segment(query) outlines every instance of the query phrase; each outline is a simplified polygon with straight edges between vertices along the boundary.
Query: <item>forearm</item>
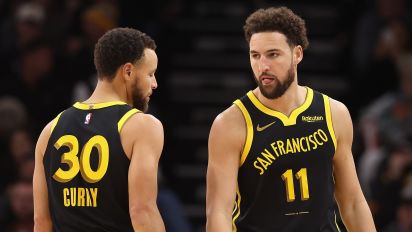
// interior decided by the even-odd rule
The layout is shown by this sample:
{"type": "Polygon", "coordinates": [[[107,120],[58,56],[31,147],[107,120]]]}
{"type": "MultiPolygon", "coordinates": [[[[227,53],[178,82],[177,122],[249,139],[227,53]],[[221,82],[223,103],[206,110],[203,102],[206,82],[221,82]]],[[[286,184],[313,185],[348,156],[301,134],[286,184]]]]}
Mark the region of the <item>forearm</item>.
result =
{"type": "Polygon", "coordinates": [[[228,215],[221,213],[208,213],[207,217],[206,230],[208,232],[231,232],[232,230],[232,218],[228,215]]]}
{"type": "Polygon", "coordinates": [[[349,232],[376,232],[376,230],[372,216],[367,202],[363,199],[354,203],[353,205],[349,205],[341,209],[341,215],[344,223],[349,232]]]}
{"type": "Polygon", "coordinates": [[[34,232],[52,232],[52,224],[50,220],[44,219],[40,219],[35,217],[34,222],[34,232]]]}
{"type": "Polygon", "coordinates": [[[137,209],[131,209],[130,211],[132,223],[134,230],[138,232],[163,232],[165,231],[165,227],[162,218],[158,209],[157,206],[151,206],[153,207],[149,207],[137,209]]]}

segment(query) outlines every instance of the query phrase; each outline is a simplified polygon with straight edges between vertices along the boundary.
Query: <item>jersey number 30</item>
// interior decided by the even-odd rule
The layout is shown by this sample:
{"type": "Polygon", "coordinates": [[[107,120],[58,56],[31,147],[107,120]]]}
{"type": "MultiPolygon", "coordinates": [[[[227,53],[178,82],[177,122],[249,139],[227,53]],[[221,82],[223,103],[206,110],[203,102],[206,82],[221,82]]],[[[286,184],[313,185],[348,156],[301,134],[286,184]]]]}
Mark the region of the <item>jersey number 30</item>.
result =
{"type": "MultiPolygon", "coordinates": [[[[293,173],[291,169],[286,170],[282,175],[282,179],[284,180],[286,187],[286,194],[287,202],[291,202],[295,200],[295,193],[294,184],[293,173]]],[[[308,185],[307,172],[306,168],[301,168],[296,174],[296,178],[299,180],[300,184],[301,200],[308,200],[309,198],[309,190],[308,185]]]]}
{"type": "Polygon", "coordinates": [[[52,177],[57,181],[65,183],[71,180],[80,172],[84,180],[90,183],[95,183],[102,179],[106,172],[108,168],[109,158],[109,147],[107,141],[103,136],[99,135],[94,136],[88,140],[84,146],[81,151],[80,157],[78,157],[79,149],[79,145],[78,141],[76,137],[72,135],[65,135],[60,137],[54,145],[55,149],[59,149],[63,146],[68,147],[69,151],[65,153],[61,156],[61,163],[66,163],[69,167],[68,171],[61,168],[58,169],[52,177]],[[98,166],[96,170],[91,169],[90,160],[92,149],[96,148],[98,152],[99,158],[98,166]]]}

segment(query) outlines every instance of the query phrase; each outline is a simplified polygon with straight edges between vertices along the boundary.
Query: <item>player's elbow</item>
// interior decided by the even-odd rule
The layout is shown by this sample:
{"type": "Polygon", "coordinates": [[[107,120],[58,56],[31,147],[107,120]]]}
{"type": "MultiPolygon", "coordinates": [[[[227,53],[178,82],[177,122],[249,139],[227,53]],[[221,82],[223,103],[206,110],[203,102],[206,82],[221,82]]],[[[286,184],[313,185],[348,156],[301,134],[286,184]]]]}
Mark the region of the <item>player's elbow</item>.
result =
{"type": "Polygon", "coordinates": [[[136,217],[148,214],[150,214],[154,207],[153,204],[144,203],[146,204],[138,204],[130,206],[130,209],[129,209],[131,217],[136,217]]]}
{"type": "Polygon", "coordinates": [[[223,211],[219,210],[207,210],[206,213],[207,217],[206,224],[206,230],[207,232],[224,231],[232,231],[232,228],[231,213],[227,213],[224,209],[223,211]]]}
{"type": "Polygon", "coordinates": [[[158,213],[158,211],[156,203],[143,203],[145,204],[141,204],[131,205],[129,209],[132,222],[135,225],[143,225],[148,223],[156,217],[158,213]]]}
{"type": "Polygon", "coordinates": [[[355,213],[361,209],[365,208],[365,207],[369,209],[367,201],[363,198],[359,198],[361,199],[351,201],[346,203],[347,204],[341,204],[343,205],[341,211],[343,217],[354,215],[355,213]]]}
{"type": "Polygon", "coordinates": [[[51,232],[52,230],[52,225],[51,220],[50,218],[45,216],[35,215],[34,218],[34,232],[51,232]]]}
{"type": "Polygon", "coordinates": [[[211,196],[207,197],[206,204],[206,215],[207,217],[211,217],[217,214],[218,215],[225,215],[225,217],[231,217],[233,209],[233,201],[229,200],[222,201],[215,198],[210,195],[211,196]]]}

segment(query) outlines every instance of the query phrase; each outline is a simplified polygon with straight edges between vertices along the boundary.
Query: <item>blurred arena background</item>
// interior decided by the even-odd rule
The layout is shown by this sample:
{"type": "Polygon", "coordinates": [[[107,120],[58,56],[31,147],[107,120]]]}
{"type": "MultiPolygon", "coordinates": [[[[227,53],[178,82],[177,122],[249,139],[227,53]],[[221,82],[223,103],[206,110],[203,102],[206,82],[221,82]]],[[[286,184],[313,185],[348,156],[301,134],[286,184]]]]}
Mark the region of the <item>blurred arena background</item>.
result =
{"type": "Polygon", "coordinates": [[[411,1],[403,0],[276,1],[264,0],[163,0],[140,1],[104,0],[1,0],[0,6],[0,231],[33,231],[33,209],[31,181],[34,164],[34,148],[36,139],[44,125],[72,103],[84,100],[93,88],[96,79],[92,54],[94,42],[106,31],[117,26],[133,27],[142,30],[155,39],[158,46],[159,66],[156,74],[159,85],[151,99],[151,112],[163,122],[165,129],[165,146],[161,161],[159,204],[168,232],[205,231],[205,179],[207,164],[207,139],[211,124],[216,115],[254,86],[248,55],[248,46],[244,39],[242,27],[248,14],[260,7],[287,5],[306,20],[310,45],[298,69],[299,81],[345,103],[351,112],[355,129],[353,152],[363,189],[372,210],[378,231],[412,231],[412,24],[411,1]]]}

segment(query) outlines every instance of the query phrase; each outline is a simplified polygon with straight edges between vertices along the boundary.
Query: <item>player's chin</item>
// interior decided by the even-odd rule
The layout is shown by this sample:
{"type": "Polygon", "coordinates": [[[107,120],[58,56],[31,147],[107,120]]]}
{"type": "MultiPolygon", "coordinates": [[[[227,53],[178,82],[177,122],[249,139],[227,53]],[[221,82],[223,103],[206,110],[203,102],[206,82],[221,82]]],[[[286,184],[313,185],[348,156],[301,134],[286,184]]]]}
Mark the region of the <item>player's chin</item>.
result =
{"type": "Polygon", "coordinates": [[[149,107],[150,97],[146,97],[145,102],[144,100],[143,112],[147,113],[146,112],[148,111],[149,107]]]}
{"type": "Polygon", "coordinates": [[[150,94],[146,96],[144,100],[144,101],[146,105],[149,104],[151,98],[151,94],[150,94]]]}
{"type": "Polygon", "coordinates": [[[151,96],[153,92],[151,91],[146,94],[146,100],[147,98],[149,102],[151,96]]]}
{"type": "Polygon", "coordinates": [[[147,101],[143,106],[141,110],[142,110],[143,113],[147,113],[149,109],[149,105],[147,101]]]}
{"type": "Polygon", "coordinates": [[[269,93],[273,92],[276,88],[276,83],[265,84],[261,83],[260,88],[263,92],[269,93]]]}

